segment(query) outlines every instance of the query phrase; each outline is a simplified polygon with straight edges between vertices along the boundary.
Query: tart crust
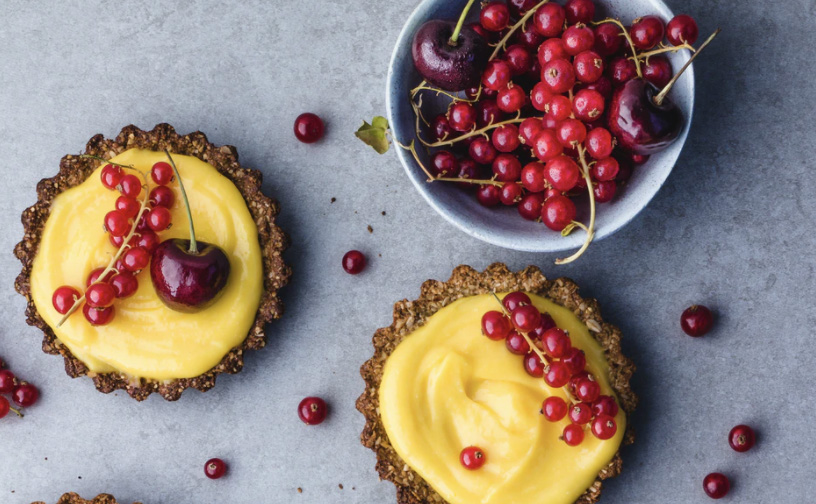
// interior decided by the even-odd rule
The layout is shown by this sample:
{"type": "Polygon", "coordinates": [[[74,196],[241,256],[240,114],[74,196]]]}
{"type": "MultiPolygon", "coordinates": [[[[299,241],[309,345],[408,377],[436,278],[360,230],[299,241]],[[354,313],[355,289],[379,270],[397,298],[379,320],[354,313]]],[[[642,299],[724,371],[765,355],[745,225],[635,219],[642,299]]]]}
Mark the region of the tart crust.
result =
{"type": "MultiPolygon", "coordinates": [[[[101,494],[90,500],[83,499],[77,494],[72,492],[63,494],[57,502],[56,504],[119,504],[113,496],[109,494],[101,494]]],[[[37,501],[30,504],[46,504],[44,501],[37,501]]],[[[142,503],[136,502],[135,504],[140,504],[142,503]]]]}
{"type": "Polygon", "coordinates": [[[196,157],[214,166],[218,172],[230,179],[242,194],[257,227],[263,261],[264,289],[254,323],[243,343],[226,354],[213,369],[197,377],[164,381],[131,377],[121,373],[93,373],[58,340],[52,329],[39,314],[31,296],[30,279],[33,261],[37,253],[45,223],[49,216],[52,200],[61,193],[84,182],[101,163],[97,160],[69,154],[61,159],[59,173],[54,177],[41,180],[37,186],[38,202],[23,212],[24,238],[15,248],[15,255],[22,263],[22,270],[15,282],[15,290],[27,299],[27,324],[40,328],[44,334],[42,348],[45,353],[64,356],[66,373],[73,378],[87,375],[92,378],[99,392],[108,393],[121,389],[140,402],[155,392],[169,401],[177,400],[185,389],[192,388],[205,392],[215,385],[217,375],[223,373],[235,374],[243,370],[243,351],[260,349],[265,346],[264,325],[282,316],[283,306],[277,291],[288,283],[292,270],[283,261],[282,254],[289,244],[289,238],[275,223],[280,204],[261,193],[262,175],[260,171],[241,167],[235,146],[214,146],[201,131],[180,136],[170,124],[158,124],[150,131],[144,131],[132,125],[124,127],[115,139],[107,139],[99,133],[87,143],[84,153],[109,159],[129,149],[138,148],[159,151],[166,149],[172,153],[196,157]]]}
{"type": "MultiPolygon", "coordinates": [[[[356,402],[357,409],[366,417],[366,424],[361,436],[361,443],[375,452],[377,457],[376,469],[381,479],[390,480],[396,487],[398,504],[444,503],[444,499],[400,458],[391,445],[380,417],[378,392],[386,360],[401,341],[426,322],[427,318],[445,306],[463,297],[489,293],[522,290],[543,296],[573,311],[587,326],[593,336],[605,350],[610,369],[609,379],[627,416],[631,415],[639,400],[630,387],[630,379],[636,367],[621,351],[621,331],[616,327],[603,321],[596,299],[585,299],[580,296],[578,287],[571,279],[561,278],[553,281],[547,280],[538,268],[531,266],[514,273],[501,263],[493,263],[482,273],[466,265],[456,266],[447,282],[428,280],[422,286],[420,296],[416,301],[403,300],[394,305],[392,326],[376,330],[373,338],[374,356],[361,367],[361,374],[366,384],[366,389],[356,402]]],[[[595,481],[575,504],[592,504],[600,498],[602,480],[619,475],[623,467],[619,451],[607,466],[601,470],[595,481]]],[[[627,445],[634,441],[634,433],[629,423],[622,444],[627,445]]]]}

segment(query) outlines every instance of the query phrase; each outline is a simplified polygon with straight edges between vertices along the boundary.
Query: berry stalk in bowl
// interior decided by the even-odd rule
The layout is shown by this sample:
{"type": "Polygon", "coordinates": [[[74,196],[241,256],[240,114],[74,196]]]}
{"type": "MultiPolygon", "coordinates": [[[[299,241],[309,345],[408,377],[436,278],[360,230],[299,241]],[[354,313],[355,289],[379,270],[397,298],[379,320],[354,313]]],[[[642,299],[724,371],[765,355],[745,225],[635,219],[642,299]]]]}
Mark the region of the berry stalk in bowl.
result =
{"type": "Polygon", "coordinates": [[[581,248],[571,256],[556,260],[557,265],[571,263],[584,253],[596,234],[596,205],[611,202],[638,166],[672,145],[687,126],[687,117],[668,96],[677,81],[704,47],[718,35],[719,29],[695,50],[699,30],[694,19],[686,15],[675,16],[667,25],[656,15],[635,19],[629,27],[614,17],[596,20],[593,0],[570,0],[563,6],[554,2],[505,2],[500,0],[483,3],[478,23],[465,23],[473,2],[468,2],[456,22],[430,19],[413,32],[412,61],[422,81],[411,90],[409,98],[416,131],[396,136],[383,116],[363,124],[356,136],[382,154],[389,149],[389,131],[393,142],[409,153],[429,183],[448,182],[472,192],[483,207],[516,207],[522,219],[539,222],[566,237],[578,228],[587,234],[581,248]],[[692,56],[675,74],[667,55],[687,50],[692,56]],[[478,33],[492,50],[486,61],[479,58],[481,44],[472,40],[472,32],[478,33]],[[461,45],[453,36],[458,26],[466,38],[461,45]],[[473,72],[481,74],[478,82],[473,83],[473,72]]]}

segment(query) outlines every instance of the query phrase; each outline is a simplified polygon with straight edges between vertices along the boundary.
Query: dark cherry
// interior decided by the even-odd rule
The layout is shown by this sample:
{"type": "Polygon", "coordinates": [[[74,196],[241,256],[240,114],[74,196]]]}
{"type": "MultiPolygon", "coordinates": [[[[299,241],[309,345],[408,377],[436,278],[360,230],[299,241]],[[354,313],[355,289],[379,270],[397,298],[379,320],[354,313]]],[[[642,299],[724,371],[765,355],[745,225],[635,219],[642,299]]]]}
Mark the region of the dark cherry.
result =
{"type": "Polygon", "coordinates": [[[364,254],[357,250],[351,250],[344,255],[342,259],[342,264],[343,268],[347,273],[355,275],[363,271],[366,265],[366,258],[364,254]]]}
{"type": "Polygon", "coordinates": [[[150,267],[151,278],[158,297],[169,307],[175,310],[185,312],[193,312],[201,310],[215,302],[223,291],[230,274],[230,262],[225,252],[218,246],[199,241],[196,248],[191,248],[191,241],[184,239],[170,239],[161,243],[153,252],[150,267]]]}
{"type": "Polygon", "coordinates": [[[684,310],[681,316],[681,327],[686,334],[693,337],[700,337],[708,333],[711,329],[713,325],[713,314],[706,306],[700,305],[694,305],[684,310]]]}
{"type": "Polygon", "coordinates": [[[730,481],[723,473],[711,473],[704,477],[703,488],[706,494],[713,499],[719,499],[725,497],[730,490],[730,481]]]}
{"type": "Polygon", "coordinates": [[[321,139],[324,133],[324,124],[321,118],[315,114],[311,113],[303,113],[296,118],[294,125],[294,133],[297,139],[304,143],[313,143],[321,139]]]}
{"type": "Polygon", "coordinates": [[[318,425],[324,421],[328,412],[328,407],[324,400],[318,397],[306,397],[298,404],[298,415],[301,420],[308,425],[318,425]]]}
{"type": "Polygon", "coordinates": [[[637,78],[629,81],[615,91],[609,109],[609,129],[623,148],[636,153],[649,155],[663,150],[676,140],[682,128],[684,120],[683,112],[671,101],[666,97],[660,105],[655,102],[655,98],[659,91],[654,85],[643,79],[637,78]]]}
{"type": "Polygon", "coordinates": [[[477,86],[482,73],[482,69],[489,56],[490,49],[487,40],[470,26],[463,26],[455,43],[450,43],[457,22],[441,20],[432,20],[423,24],[415,34],[412,45],[412,57],[417,71],[431,84],[448,91],[458,91],[477,86]]]}
{"type": "Polygon", "coordinates": [[[205,464],[204,470],[207,477],[214,480],[219,479],[225,475],[227,470],[227,466],[225,462],[218,458],[209,459],[205,464]]]}

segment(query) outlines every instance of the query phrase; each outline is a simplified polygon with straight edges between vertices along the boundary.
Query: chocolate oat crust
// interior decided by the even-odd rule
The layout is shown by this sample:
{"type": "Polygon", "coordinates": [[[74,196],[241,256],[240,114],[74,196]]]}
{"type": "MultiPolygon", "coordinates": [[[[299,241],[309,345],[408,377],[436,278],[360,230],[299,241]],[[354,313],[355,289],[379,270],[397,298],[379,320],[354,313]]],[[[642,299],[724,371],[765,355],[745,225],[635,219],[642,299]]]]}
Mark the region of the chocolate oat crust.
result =
{"type": "Polygon", "coordinates": [[[163,381],[133,378],[119,373],[93,373],[57,339],[52,329],[40,316],[31,297],[30,276],[33,264],[52,202],[60,193],[85,181],[100,164],[98,160],[72,155],[62,157],[59,173],[54,177],[41,180],[37,186],[38,202],[23,212],[24,239],[15,246],[15,254],[24,267],[15,282],[15,289],[28,300],[26,312],[28,324],[40,328],[44,334],[42,348],[45,353],[64,356],[66,373],[74,378],[86,375],[92,378],[98,390],[107,394],[120,388],[140,402],[156,391],[168,401],[176,401],[185,389],[192,388],[205,392],[215,385],[217,375],[223,373],[233,374],[242,371],[244,350],[260,350],[265,344],[264,326],[272,320],[280,318],[283,312],[283,306],[277,291],[288,283],[292,271],[283,261],[282,254],[289,244],[288,236],[274,223],[279,211],[279,204],[261,193],[262,175],[259,171],[241,167],[235,146],[214,146],[202,132],[196,132],[181,136],[168,124],[158,124],[150,131],[144,131],[132,125],[124,127],[115,139],[107,139],[101,134],[94,136],[87,144],[84,153],[109,159],[131,148],[138,148],[159,151],[166,149],[172,153],[196,157],[212,165],[223,175],[232,181],[242,194],[257,227],[263,260],[264,290],[254,323],[242,345],[232,349],[213,369],[198,377],[163,381]]]}
{"type": "MultiPolygon", "coordinates": [[[[422,285],[420,297],[414,301],[403,300],[394,305],[393,322],[390,327],[378,329],[373,336],[374,356],[361,367],[361,374],[367,387],[357,401],[357,409],[366,417],[366,425],[361,435],[362,444],[376,452],[377,458],[376,468],[381,478],[393,482],[396,486],[398,504],[424,504],[445,502],[441,496],[403,461],[392,447],[380,418],[378,393],[386,360],[401,341],[426,322],[427,318],[454,301],[464,297],[494,292],[523,291],[538,294],[572,310],[587,326],[594,337],[606,351],[606,357],[610,367],[609,380],[619,399],[623,410],[630,416],[639,400],[630,387],[630,379],[635,370],[634,364],[621,352],[621,333],[618,328],[603,321],[597,300],[581,298],[578,287],[571,279],[561,278],[553,281],[547,280],[538,268],[531,266],[514,274],[502,263],[494,263],[481,273],[466,265],[456,267],[447,282],[428,280],[422,285]]],[[[607,466],[600,471],[596,480],[575,504],[592,504],[600,498],[602,480],[619,475],[623,466],[619,451],[607,466]]],[[[633,430],[628,425],[623,444],[631,444],[634,440],[633,430]]]]}
{"type": "MultiPolygon", "coordinates": [[[[113,496],[109,494],[101,494],[91,500],[87,500],[80,497],[78,494],[72,492],[62,495],[56,504],[119,504],[113,496]]],[[[38,502],[34,502],[31,504],[46,504],[45,502],[39,501],[38,502]]],[[[137,502],[135,504],[142,504],[137,502]]]]}

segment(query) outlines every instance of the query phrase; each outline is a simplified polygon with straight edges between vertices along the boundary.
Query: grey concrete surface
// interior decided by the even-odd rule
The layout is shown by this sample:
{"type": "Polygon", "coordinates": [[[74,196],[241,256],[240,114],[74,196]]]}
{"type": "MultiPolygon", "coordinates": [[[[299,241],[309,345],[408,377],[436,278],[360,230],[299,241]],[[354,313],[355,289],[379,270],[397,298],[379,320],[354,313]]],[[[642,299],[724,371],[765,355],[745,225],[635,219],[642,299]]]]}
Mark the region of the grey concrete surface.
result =
{"type": "Polygon", "coordinates": [[[717,469],[730,475],[735,485],[727,502],[773,503],[812,501],[816,436],[810,409],[814,402],[814,243],[814,120],[812,114],[815,1],[668,0],[672,9],[697,15],[704,33],[720,25],[725,31],[697,66],[697,111],[688,144],[666,186],[636,220],[611,238],[598,243],[574,266],[556,268],[552,256],[510,252],[472,240],[446,223],[416,194],[393,153],[380,158],[351,135],[361,121],[384,111],[385,71],[393,41],[415,2],[273,1],[108,2],[100,1],[29,2],[0,1],[0,213],[0,321],[0,353],[21,376],[41,386],[43,398],[24,420],[8,417],[0,422],[0,503],[54,502],[63,491],[75,490],[88,497],[107,490],[125,502],[140,499],[149,504],[236,503],[394,503],[394,487],[376,478],[373,455],[357,442],[364,421],[353,405],[363,386],[357,368],[371,355],[370,337],[376,328],[389,324],[393,301],[416,296],[423,279],[444,278],[461,262],[481,268],[496,260],[517,268],[536,263],[550,276],[570,275],[602,303],[605,315],[625,331],[625,349],[640,367],[633,384],[643,400],[634,420],[639,440],[625,451],[624,475],[606,484],[602,503],[708,502],[701,489],[702,476],[717,469]],[[60,359],[41,353],[39,332],[25,324],[23,299],[12,290],[19,266],[11,251],[23,232],[17,216],[35,200],[35,182],[56,172],[61,155],[79,152],[94,133],[113,135],[130,122],[145,128],[168,121],[182,133],[200,129],[214,142],[237,145],[244,163],[265,172],[265,188],[282,202],[281,222],[294,240],[287,257],[295,269],[284,319],[271,327],[268,348],[249,355],[244,373],[222,379],[210,393],[187,392],[176,404],[154,397],[140,405],[121,393],[106,396],[95,391],[89,379],[70,380],[60,359]],[[683,307],[699,301],[717,309],[716,331],[696,341],[681,334],[678,319],[683,307]],[[295,116],[311,110],[327,119],[327,137],[311,147],[294,141],[291,129],[295,116]],[[299,399],[312,393],[326,397],[333,409],[330,419],[318,428],[305,428],[294,413],[299,399]],[[744,421],[757,427],[759,446],[745,455],[730,451],[725,438],[730,427],[744,421]],[[341,255],[357,247],[372,258],[370,269],[356,278],[340,269],[341,255]],[[230,476],[213,483],[202,475],[203,462],[215,455],[230,462],[230,476]]]}

